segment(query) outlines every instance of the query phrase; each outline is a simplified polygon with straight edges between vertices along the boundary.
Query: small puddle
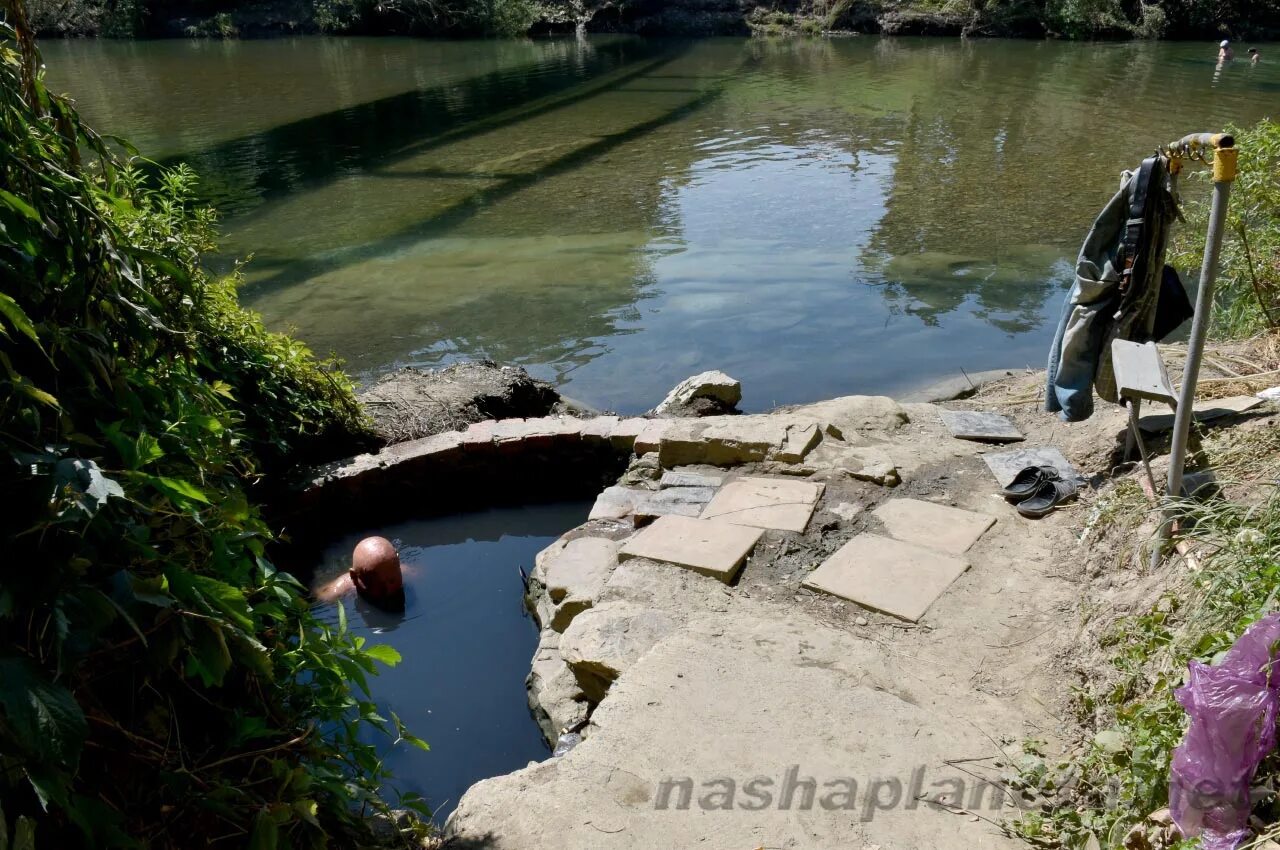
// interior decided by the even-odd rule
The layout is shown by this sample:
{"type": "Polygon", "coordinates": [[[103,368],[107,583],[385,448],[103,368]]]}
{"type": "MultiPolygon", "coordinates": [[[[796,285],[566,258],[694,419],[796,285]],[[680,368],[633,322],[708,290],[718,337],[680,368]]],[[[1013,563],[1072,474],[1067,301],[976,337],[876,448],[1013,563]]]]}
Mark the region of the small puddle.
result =
{"type": "MultiPolygon", "coordinates": [[[[403,615],[390,615],[350,597],[344,601],[350,628],[367,636],[371,643],[390,643],[404,656],[400,664],[371,679],[372,696],[386,718],[393,710],[412,731],[431,745],[430,753],[404,745],[392,748],[386,739],[372,733],[401,790],[422,794],[442,824],[465,791],[477,781],[524,767],[529,761],[546,759],[550,753],[528,708],[524,684],[537,643],[538,630],[524,608],[520,567],[530,571],[537,553],[567,531],[584,522],[591,505],[577,502],[499,509],[412,521],[350,532],[326,548],[315,576],[316,587],[348,568],[351,550],[361,538],[378,533],[395,542],[405,567],[406,606],[403,615]]],[[[323,619],[336,623],[336,608],[327,604],[316,609],[323,619]]]]}

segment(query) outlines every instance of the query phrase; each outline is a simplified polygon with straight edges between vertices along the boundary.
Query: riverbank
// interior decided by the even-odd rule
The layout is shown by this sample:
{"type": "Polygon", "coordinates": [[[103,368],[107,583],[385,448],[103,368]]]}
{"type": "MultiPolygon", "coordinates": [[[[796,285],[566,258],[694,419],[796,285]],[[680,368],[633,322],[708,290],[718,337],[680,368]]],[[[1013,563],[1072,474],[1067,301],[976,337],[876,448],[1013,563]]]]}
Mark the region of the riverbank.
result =
{"type": "Polygon", "coordinates": [[[643,0],[617,4],[575,0],[503,0],[487,3],[458,0],[438,4],[415,0],[378,3],[350,0],[256,0],[167,4],[144,0],[114,5],[98,0],[39,1],[31,3],[33,22],[42,36],[253,38],[319,33],[398,34],[452,37],[517,36],[567,32],[622,33],[659,36],[868,34],[1092,39],[1165,38],[1216,40],[1222,37],[1268,39],[1280,31],[1280,10],[1260,0],[1235,7],[1233,20],[1222,21],[1207,0],[1166,0],[1129,7],[1118,2],[1027,4],[1006,0],[990,3],[967,0],[945,3],[926,0],[643,0]]]}

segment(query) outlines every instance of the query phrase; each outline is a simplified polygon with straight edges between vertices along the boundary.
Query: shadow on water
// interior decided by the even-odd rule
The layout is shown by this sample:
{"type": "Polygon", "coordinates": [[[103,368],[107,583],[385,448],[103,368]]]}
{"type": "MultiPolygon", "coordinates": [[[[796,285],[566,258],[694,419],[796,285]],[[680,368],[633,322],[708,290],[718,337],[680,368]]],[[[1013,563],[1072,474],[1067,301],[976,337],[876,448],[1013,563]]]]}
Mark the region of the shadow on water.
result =
{"type": "Polygon", "coordinates": [[[455,141],[571,105],[623,84],[667,62],[687,48],[679,44],[627,40],[542,61],[533,72],[526,68],[497,70],[468,80],[410,91],[281,125],[162,161],[165,166],[187,161],[199,174],[216,175],[216,182],[206,183],[205,194],[226,215],[244,214],[264,201],[327,181],[337,176],[371,169],[455,141]]]}
{"type": "MultiPolygon", "coordinates": [[[[273,274],[253,281],[252,290],[257,295],[277,288],[288,287],[328,272],[391,253],[405,246],[455,229],[483,210],[543,180],[584,167],[615,149],[686,117],[704,108],[720,96],[724,86],[715,85],[650,119],[633,125],[622,131],[606,135],[526,172],[506,175],[485,175],[499,179],[497,183],[463,196],[438,213],[376,240],[323,256],[293,260],[273,274]]],[[[646,64],[647,68],[673,61],[679,56],[673,55],[654,63],[646,64]]],[[[407,175],[397,172],[398,179],[407,175]]],[[[407,176],[418,176],[414,171],[407,176]]]]}

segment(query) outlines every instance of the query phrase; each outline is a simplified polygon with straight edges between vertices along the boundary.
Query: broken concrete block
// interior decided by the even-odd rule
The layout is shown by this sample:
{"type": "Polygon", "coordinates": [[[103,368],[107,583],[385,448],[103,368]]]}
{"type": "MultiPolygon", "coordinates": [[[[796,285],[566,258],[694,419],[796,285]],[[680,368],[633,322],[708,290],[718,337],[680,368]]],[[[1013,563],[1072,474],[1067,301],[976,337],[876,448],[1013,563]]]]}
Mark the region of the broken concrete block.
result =
{"type": "Polygon", "coordinates": [[[634,441],[634,450],[637,455],[641,455],[658,451],[663,437],[676,420],[643,420],[647,423],[642,430],[638,433],[634,441]]]}
{"type": "Polygon", "coordinates": [[[818,445],[824,435],[819,422],[810,423],[797,423],[789,426],[786,436],[780,448],[773,452],[771,459],[782,463],[795,464],[801,463],[813,448],[818,445]]]}
{"type": "Polygon", "coordinates": [[[864,533],[853,538],[808,576],[803,583],[804,587],[843,598],[865,607],[916,623],[952,582],[967,570],[969,564],[965,560],[918,545],[864,533]]]}

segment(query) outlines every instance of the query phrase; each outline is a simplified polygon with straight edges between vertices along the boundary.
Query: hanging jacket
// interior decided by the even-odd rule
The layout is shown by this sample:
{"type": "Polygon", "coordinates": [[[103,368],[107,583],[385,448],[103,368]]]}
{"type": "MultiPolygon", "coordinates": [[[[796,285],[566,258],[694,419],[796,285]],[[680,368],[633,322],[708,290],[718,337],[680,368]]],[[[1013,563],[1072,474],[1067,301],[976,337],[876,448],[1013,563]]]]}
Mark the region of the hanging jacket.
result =
{"type": "MultiPolygon", "coordinates": [[[[1044,408],[1068,421],[1083,421],[1093,413],[1093,390],[1106,401],[1118,401],[1110,354],[1111,342],[1117,338],[1138,341],[1152,340],[1158,323],[1164,333],[1182,323],[1187,315],[1156,318],[1165,274],[1164,255],[1171,224],[1179,212],[1163,157],[1156,156],[1144,160],[1139,170],[1123,173],[1121,186],[1096,219],[1081,248],[1075,268],[1075,281],[1067,296],[1049,356],[1044,408]]],[[[1184,292],[1181,299],[1169,297],[1168,306],[1181,312],[1186,301],[1184,292]]],[[[1182,289],[1174,273],[1171,285],[1182,289]]]]}

